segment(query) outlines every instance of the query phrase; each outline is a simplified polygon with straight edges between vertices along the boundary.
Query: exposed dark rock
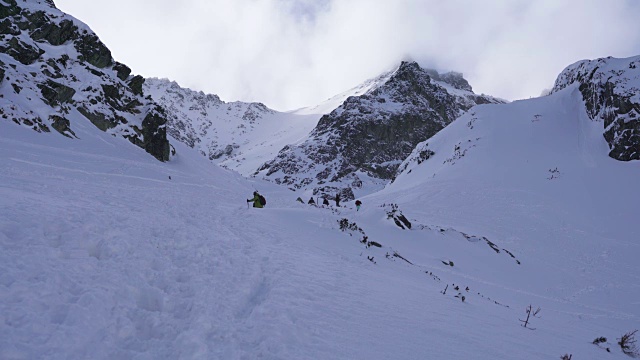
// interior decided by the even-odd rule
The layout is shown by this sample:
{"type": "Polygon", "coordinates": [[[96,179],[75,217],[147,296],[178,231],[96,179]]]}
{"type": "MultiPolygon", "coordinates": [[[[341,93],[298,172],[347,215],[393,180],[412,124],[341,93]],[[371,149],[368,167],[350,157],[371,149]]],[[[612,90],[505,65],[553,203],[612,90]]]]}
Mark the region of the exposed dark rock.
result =
{"type": "Polygon", "coordinates": [[[45,40],[55,46],[61,45],[77,36],[77,32],[78,28],[70,20],[62,20],[59,25],[54,23],[48,22],[43,24],[30,34],[35,41],[45,40]]]}
{"type": "Polygon", "coordinates": [[[138,75],[132,78],[128,83],[129,87],[133,92],[134,94],[139,95],[143,95],[143,90],[142,88],[145,81],[145,80],[142,76],[138,75]]]}
{"type": "Polygon", "coordinates": [[[117,86],[113,85],[103,84],[101,86],[104,94],[107,99],[115,99],[120,100],[121,96],[117,86]]]}
{"type": "Polygon", "coordinates": [[[113,68],[116,72],[119,79],[123,81],[127,79],[131,72],[131,69],[127,66],[121,63],[117,62],[115,62],[115,64],[113,68]]]}
{"type": "Polygon", "coordinates": [[[4,0],[4,3],[8,4],[10,6],[6,6],[2,4],[0,4],[0,19],[2,19],[6,18],[10,16],[14,16],[20,12],[20,8],[17,7],[17,1],[15,0],[4,0]]]}
{"type": "Polygon", "coordinates": [[[72,88],[59,83],[49,80],[44,84],[39,84],[38,86],[40,89],[45,101],[51,106],[53,106],[64,103],[69,102],[72,98],[76,91],[72,88]]]}
{"type": "Polygon", "coordinates": [[[84,34],[75,40],[74,45],[76,49],[81,55],[81,59],[98,68],[104,68],[112,65],[112,59],[110,50],[101,42],[95,34],[84,34]]]}
{"type": "Polygon", "coordinates": [[[76,137],[75,133],[71,130],[70,125],[70,121],[67,119],[56,115],[52,115],[49,119],[51,122],[51,126],[57,131],[63,135],[72,138],[76,137]]]}
{"type": "Polygon", "coordinates": [[[18,124],[28,125],[26,126],[31,127],[34,131],[39,132],[50,132],[50,130],[46,124],[44,124],[41,118],[36,116],[34,116],[30,118],[20,118],[14,119],[12,120],[18,124]]]}
{"type": "Polygon", "coordinates": [[[163,109],[159,107],[157,107],[149,112],[143,121],[142,126],[143,126],[142,133],[144,137],[144,144],[143,148],[149,153],[161,161],[168,161],[169,159],[171,147],[166,137],[166,116],[163,109]]]}
{"type": "Polygon", "coordinates": [[[210,156],[210,160],[217,159],[218,159],[223,156],[229,156],[233,153],[234,149],[240,147],[236,144],[230,144],[225,147],[224,148],[212,153],[210,156]]]}
{"type": "Polygon", "coordinates": [[[115,127],[117,124],[113,118],[110,118],[106,115],[102,113],[98,112],[92,112],[83,107],[77,107],[78,111],[93,123],[97,127],[101,130],[104,131],[115,127]]]}
{"type": "Polygon", "coordinates": [[[0,34],[14,35],[18,35],[20,34],[20,30],[8,19],[4,19],[4,20],[0,22],[0,34]]]}
{"type": "Polygon", "coordinates": [[[9,55],[21,63],[25,65],[29,65],[33,63],[40,58],[44,51],[38,48],[25,43],[21,41],[15,36],[8,41],[6,46],[0,46],[0,51],[5,53],[9,55]]]}

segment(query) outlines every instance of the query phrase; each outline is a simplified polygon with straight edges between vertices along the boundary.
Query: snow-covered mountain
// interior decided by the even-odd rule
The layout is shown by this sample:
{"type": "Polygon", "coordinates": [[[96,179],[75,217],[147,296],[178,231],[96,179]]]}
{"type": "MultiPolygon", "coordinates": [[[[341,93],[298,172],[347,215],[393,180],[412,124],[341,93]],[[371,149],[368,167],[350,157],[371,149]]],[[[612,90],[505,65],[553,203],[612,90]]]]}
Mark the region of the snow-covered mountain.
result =
{"type": "MultiPolygon", "coordinates": [[[[353,199],[356,194],[365,194],[381,188],[393,177],[398,166],[411,152],[417,144],[435,134],[474,105],[486,103],[499,103],[503,101],[487,96],[474,94],[471,87],[461,74],[455,73],[439,74],[435,71],[422,69],[416,62],[402,62],[399,67],[348,92],[355,95],[346,98],[343,103],[329,114],[323,116],[306,140],[299,144],[290,144],[283,148],[274,159],[262,165],[256,174],[274,182],[298,189],[313,189],[313,194],[320,195],[341,193],[343,199],[353,199]]],[[[330,105],[343,98],[344,94],[329,100],[330,105]]],[[[329,108],[321,104],[322,109],[329,108]]]]}
{"type": "Polygon", "coordinates": [[[640,324],[638,309],[640,254],[635,217],[640,211],[637,161],[623,162],[610,158],[600,123],[589,119],[577,83],[549,96],[502,105],[479,105],[428,140],[431,157],[409,164],[385,190],[366,196],[358,212],[349,201],[339,208],[309,206],[294,201],[300,193],[257,179],[249,180],[213,165],[197,151],[179,142],[173,161],[162,163],[93,126],[79,127],[75,134],[88,141],[73,141],[61,136],[44,136],[8,122],[0,122],[0,257],[0,359],[187,359],[414,359],[435,358],[476,359],[553,359],[569,353],[576,359],[629,359],[616,342],[640,324]],[[246,200],[257,187],[269,200],[265,209],[247,208],[246,200]],[[541,311],[522,327],[528,305],[541,311]]]}
{"type": "Polygon", "coordinates": [[[149,94],[164,110],[168,120],[167,125],[168,135],[196,150],[213,162],[247,176],[255,172],[259,165],[274,157],[281,148],[291,143],[295,143],[306,136],[317,123],[319,115],[305,115],[279,112],[268,108],[263,103],[225,102],[215,95],[180,87],[177,83],[165,79],[147,78],[143,86],[145,94],[149,94]]]}
{"type": "Polygon", "coordinates": [[[191,91],[168,81],[150,80],[148,87],[114,59],[86,26],[55,9],[51,0],[0,0],[0,111],[0,207],[0,359],[558,359],[623,359],[640,355],[632,336],[640,323],[640,245],[636,218],[640,211],[640,169],[637,158],[638,59],[604,59],[572,65],[560,75],[552,95],[508,104],[475,94],[459,74],[438,74],[410,63],[311,109],[282,114],[256,104],[224,103],[215,96],[191,91]],[[347,200],[340,207],[303,205],[295,200],[309,187],[352,185],[358,179],[370,188],[394,180],[383,189],[363,197],[360,210],[347,200]],[[300,168],[290,174],[248,179],[210,163],[215,162],[247,175],[287,144],[300,155],[300,168]],[[173,161],[159,162],[128,142],[137,143],[159,159],[167,160],[169,148],[164,135],[166,117],[176,139],[173,161]],[[309,177],[316,169],[303,149],[311,149],[332,167],[326,177],[309,177]],[[251,209],[246,200],[257,189],[268,198],[266,209],[251,209]],[[343,103],[316,125],[318,114],[338,103],[343,103]],[[353,161],[359,179],[351,178],[346,160],[353,161]],[[272,183],[277,176],[300,192],[272,183]],[[67,136],[43,135],[50,127],[67,136]],[[626,350],[620,344],[624,334],[631,334],[626,350]]]}
{"type": "Polygon", "coordinates": [[[586,60],[578,62],[566,68],[558,78],[552,91],[559,91],[573,84],[578,84],[590,119],[601,123],[604,130],[604,136],[610,148],[609,156],[622,161],[640,160],[640,55],[635,57],[619,59],[610,57],[593,60],[586,60]]]}
{"type": "Polygon", "coordinates": [[[98,38],[87,25],[55,8],[53,1],[41,0],[18,1],[14,0],[3,0],[0,5],[0,116],[5,120],[41,132],[49,132],[53,129],[69,138],[77,138],[77,130],[89,122],[102,130],[114,135],[122,136],[162,161],[169,160],[170,146],[166,138],[165,125],[166,120],[162,110],[154,102],[143,96],[142,87],[145,78],[131,75],[131,70],[125,65],[114,61],[109,50],[98,38]]]}

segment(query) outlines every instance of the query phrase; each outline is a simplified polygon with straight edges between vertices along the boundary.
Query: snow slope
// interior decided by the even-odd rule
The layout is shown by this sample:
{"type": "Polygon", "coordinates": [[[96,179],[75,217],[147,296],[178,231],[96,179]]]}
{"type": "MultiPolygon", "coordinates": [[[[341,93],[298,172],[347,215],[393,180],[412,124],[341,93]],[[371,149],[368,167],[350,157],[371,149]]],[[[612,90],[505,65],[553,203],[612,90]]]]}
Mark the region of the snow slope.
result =
{"type": "Polygon", "coordinates": [[[551,359],[570,352],[574,359],[626,359],[614,340],[638,326],[639,277],[637,227],[632,220],[638,212],[638,164],[617,162],[600,150],[607,145],[587,118],[575,88],[568,88],[548,97],[498,106],[481,106],[450,125],[428,142],[435,155],[419,163],[408,162],[406,168],[386,190],[363,199],[364,207],[318,208],[294,202],[298,194],[269,183],[246,180],[232,172],[212,166],[199,152],[177,143],[177,156],[167,163],[158,162],[142,150],[89,126],[76,129],[79,140],[30,131],[6,122],[0,123],[0,346],[1,359],[391,359],[551,359]],[[267,196],[267,209],[248,209],[244,201],[256,188],[267,196]],[[519,324],[529,303],[543,310],[527,330],[519,324]],[[412,230],[402,230],[389,218],[402,212],[412,223],[412,230]],[[593,338],[607,336],[611,354],[591,343],[593,338]],[[344,218],[351,230],[341,231],[338,222],[344,218]]]}
{"type": "Polygon", "coordinates": [[[440,245],[432,244],[427,257],[451,258],[465,277],[478,279],[504,291],[516,293],[548,311],[547,317],[570,316],[571,330],[595,321],[608,324],[625,323],[630,327],[638,328],[638,298],[640,287],[638,227],[635,219],[640,210],[638,184],[640,172],[637,162],[625,163],[609,158],[607,144],[602,135],[601,123],[589,120],[578,86],[573,85],[550,96],[503,105],[478,106],[432,138],[421,144],[401,167],[403,171],[392,184],[368,201],[392,199],[402,208],[408,208],[405,215],[432,228],[458,231],[485,237],[514,254],[522,265],[504,269],[498,261],[482,269],[476,268],[478,259],[470,259],[468,254],[438,249],[440,245]]]}

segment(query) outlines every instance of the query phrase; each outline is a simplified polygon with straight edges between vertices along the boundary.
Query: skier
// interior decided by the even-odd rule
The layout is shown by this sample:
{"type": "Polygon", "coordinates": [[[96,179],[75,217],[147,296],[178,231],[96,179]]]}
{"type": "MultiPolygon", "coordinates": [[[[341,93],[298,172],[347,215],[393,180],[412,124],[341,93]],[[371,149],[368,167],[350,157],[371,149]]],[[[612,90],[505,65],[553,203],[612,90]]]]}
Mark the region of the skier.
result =
{"type": "Polygon", "coordinates": [[[341,206],[339,205],[340,199],[340,194],[338,194],[340,193],[336,194],[335,198],[336,206],[339,207],[341,206]]]}
{"type": "Polygon", "coordinates": [[[253,202],[253,207],[258,208],[263,208],[263,205],[261,201],[261,195],[256,191],[255,190],[253,194],[254,196],[252,199],[248,199],[246,203],[253,202]]]}
{"type": "Polygon", "coordinates": [[[359,211],[360,207],[362,204],[363,203],[359,200],[356,200],[355,204],[356,206],[357,211],[359,211]]]}

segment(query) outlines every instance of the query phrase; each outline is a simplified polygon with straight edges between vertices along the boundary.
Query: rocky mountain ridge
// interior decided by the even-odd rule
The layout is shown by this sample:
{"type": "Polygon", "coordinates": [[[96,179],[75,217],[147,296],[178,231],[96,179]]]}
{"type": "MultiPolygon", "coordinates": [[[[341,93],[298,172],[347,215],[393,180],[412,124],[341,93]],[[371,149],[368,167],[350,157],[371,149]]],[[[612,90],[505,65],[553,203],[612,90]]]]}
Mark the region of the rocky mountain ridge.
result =
{"type": "Polygon", "coordinates": [[[144,97],[142,88],[144,77],[131,75],[131,69],[113,59],[109,50],[87,25],[57,9],[52,0],[35,0],[27,2],[19,2],[15,0],[3,0],[0,4],[0,117],[39,132],[49,132],[53,129],[70,138],[77,138],[74,130],[80,122],[87,120],[100,129],[116,136],[122,136],[160,160],[167,161],[170,156],[170,145],[166,138],[165,115],[163,110],[149,98],[144,97]]]}
{"type": "Polygon", "coordinates": [[[270,159],[285,145],[306,135],[316,124],[319,115],[302,115],[275,111],[261,103],[235,102],[225,102],[216,95],[181,87],[178,83],[165,79],[150,78],[145,81],[143,89],[153,100],[163,108],[167,118],[167,131],[170,136],[196,150],[213,162],[227,168],[235,170],[246,176],[254,172],[258,165],[270,159]]]}
{"type": "Polygon", "coordinates": [[[276,158],[263,164],[254,175],[297,189],[313,189],[314,194],[341,194],[343,199],[354,199],[354,191],[369,191],[383,186],[393,178],[399,165],[413,150],[418,143],[432,136],[473,106],[486,103],[500,103],[505,102],[489,96],[473,94],[470,84],[458,73],[439,74],[436,70],[423,69],[415,62],[402,62],[397,69],[381,76],[372,84],[368,81],[367,90],[360,95],[348,97],[344,103],[330,113],[322,117],[306,141],[296,145],[288,145],[279,152],[276,158]]]}
{"type": "Polygon", "coordinates": [[[552,92],[557,92],[573,84],[578,84],[581,93],[587,109],[588,116],[594,121],[603,122],[603,135],[609,145],[610,150],[609,156],[620,161],[640,160],[640,56],[620,59],[610,57],[593,60],[584,60],[569,66],[558,76],[552,92]]]}

